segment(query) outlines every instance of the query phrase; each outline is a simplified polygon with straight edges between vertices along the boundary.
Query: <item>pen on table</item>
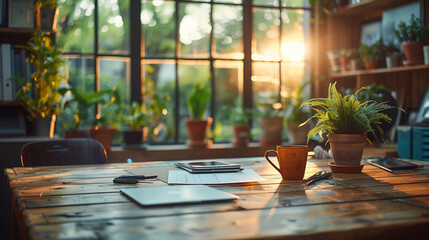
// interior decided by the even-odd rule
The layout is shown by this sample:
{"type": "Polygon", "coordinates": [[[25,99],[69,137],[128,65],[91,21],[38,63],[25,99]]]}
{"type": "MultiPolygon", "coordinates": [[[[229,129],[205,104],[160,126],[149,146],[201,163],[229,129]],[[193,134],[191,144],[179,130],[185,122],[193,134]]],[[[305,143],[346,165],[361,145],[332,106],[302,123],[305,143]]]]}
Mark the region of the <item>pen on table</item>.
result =
{"type": "Polygon", "coordinates": [[[117,178],[130,179],[140,179],[138,180],[150,179],[157,178],[157,175],[122,175],[124,176],[120,176],[117,178]]]}
{"type": "Polygon", "coordinates": [[[390,169],[375,163],[368,161],[368,163],[379,168],[384,170],[390,173],[392,173],[394,172],[390,169]]]}

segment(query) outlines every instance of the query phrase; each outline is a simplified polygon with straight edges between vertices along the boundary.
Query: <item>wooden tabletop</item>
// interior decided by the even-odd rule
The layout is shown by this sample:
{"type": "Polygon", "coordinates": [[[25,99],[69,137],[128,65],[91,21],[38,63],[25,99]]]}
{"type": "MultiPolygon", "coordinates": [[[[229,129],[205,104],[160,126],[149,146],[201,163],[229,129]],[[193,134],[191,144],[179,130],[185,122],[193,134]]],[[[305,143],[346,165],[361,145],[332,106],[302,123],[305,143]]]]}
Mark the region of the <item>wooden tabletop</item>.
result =
{"type": "MultiPolygon", "coordinates": [[[[415,239],[429,236],[429,163],[425,163],[425,168],[417,170],[403,170],[390,173],[370,165],[365,165],[362,173],[352,174],[334,173],[332,179],[318,182],[305,189],[301,181],[282,181],[279,173],[262,157],[248,158],[222,159],[221,160],[240,164],[245,168],[251,168],[268,180],[257,183],[218,185],[212,187],[238,195],[240,200],[221,202],[163,207],[142,207],[120,194],[119,189],[130,187],[146,187],[167,185],[163,181],[156,179],[144,180],[136,185],[115,184],[111,180],[120,175],[128,174],[130,170],[143,168],[149,172],[153,168],[173,166],[174,162],[153,162],[91,166],[16,168],[5,170],[12,194],[12,202],[15,219],[15,233],[19,233],[25,238],[36,239],[263,239],[415,239]]],[[[329,170],[328,164],[330,160],[308,160],[305,178],[323,169],[329,170]]]]}

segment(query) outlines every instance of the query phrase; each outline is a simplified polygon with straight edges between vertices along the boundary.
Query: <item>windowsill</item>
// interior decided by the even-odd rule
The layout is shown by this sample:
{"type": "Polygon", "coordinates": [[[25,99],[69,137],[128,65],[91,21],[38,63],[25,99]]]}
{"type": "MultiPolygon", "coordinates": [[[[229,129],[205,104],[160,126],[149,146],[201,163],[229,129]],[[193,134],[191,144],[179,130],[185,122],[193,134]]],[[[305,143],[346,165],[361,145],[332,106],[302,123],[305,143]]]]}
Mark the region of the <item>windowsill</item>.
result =
{"type": "MultiPolygon", "coordinates": [[[[237,148],[228,143],[222,144],[213,144],[207,148],[190,148],[185,145],[145,145],[145,144],[134,146],[116,146],[112,147],[112,151],[108,156],[108,163],[112,163],[127,162],[127,159],[131,158],[133,162],[154,161],[183,160],[209,159],[218,158],[229,158],[252,157],[261,157],[261,160],[264,160],[264,152],[269,149],[276,149],[273,147],[260,146],[258,142],[251,142],[248,147],[237,148]]],[[[389,146],[372,147],[370,146],[365,148],[363,155],[365,157],[373,156],[396,157],[397,151],[396,145],[387,145],[389,146]]]]}

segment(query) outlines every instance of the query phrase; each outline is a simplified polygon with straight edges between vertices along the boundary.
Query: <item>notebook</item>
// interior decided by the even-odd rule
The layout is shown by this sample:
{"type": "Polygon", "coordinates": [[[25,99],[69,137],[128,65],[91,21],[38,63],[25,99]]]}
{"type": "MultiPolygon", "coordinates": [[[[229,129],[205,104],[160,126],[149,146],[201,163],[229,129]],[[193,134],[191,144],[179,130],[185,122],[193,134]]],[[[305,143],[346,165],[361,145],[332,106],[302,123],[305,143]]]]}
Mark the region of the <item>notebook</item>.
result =
{"type": "Polygon", "coordinates": [[[205,185],[181,185],[179,186],[162,186],[154,187],[132,188],[120,189],[120,192],[143,206],[167,205],[176,204],[185,204],[229,200],[236,200],[240,197],[205,185]]]}

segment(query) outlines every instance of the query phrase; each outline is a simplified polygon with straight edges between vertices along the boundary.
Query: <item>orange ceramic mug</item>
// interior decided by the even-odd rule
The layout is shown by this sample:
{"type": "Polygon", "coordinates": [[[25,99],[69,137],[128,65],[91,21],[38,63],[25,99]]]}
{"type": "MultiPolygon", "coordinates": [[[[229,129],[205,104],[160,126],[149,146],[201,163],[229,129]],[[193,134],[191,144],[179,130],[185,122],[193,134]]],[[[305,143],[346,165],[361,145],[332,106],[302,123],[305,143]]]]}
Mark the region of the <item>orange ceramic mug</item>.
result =
{"type": "Polygon", "coordinates": [[[277,146],[275,150],[267,150],[264,155],[267,160],[281,175],[283,180],[302,180],[304,176],[306,166],[308,151],[308,146],[302,145],[286,145],[282,146],[277,146]],[[275,153],[277,157],[279,164],[278,168],[269,158],[269,153],[275,153]]]}

